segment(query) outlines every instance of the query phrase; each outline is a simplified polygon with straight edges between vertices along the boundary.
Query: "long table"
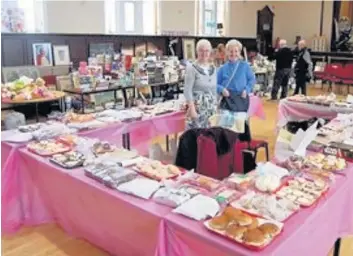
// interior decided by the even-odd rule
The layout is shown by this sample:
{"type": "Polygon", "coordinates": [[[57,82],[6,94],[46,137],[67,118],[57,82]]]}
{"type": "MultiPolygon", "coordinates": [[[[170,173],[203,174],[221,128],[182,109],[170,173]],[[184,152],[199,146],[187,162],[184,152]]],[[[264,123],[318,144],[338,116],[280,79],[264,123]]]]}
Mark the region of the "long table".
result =
{"type": "Polygon", "coordinates": [[[254,252],[237,245],[230,241],[206,230],[201,223],[193,221],[172,213],[168,214],[163,220],[160,227],[159,240],[156,256],[171,255],[186,255],[190,256],[205,255],[215,255],[220,256],[224,255],[245,256],[267,255],[276,256],[292,256],[305,255],[316,256],[327,255],[330,250],[337,239],[344,236],[353,234],[353,165],[351,164],[345,172],[345,175],[338,175],[336,179],[329,191],[317,204],[309,208],[303,209],[289,218],[285,223],[283,231],[275,240],[275,241],[262,251],[254,252]]]}
{"type": "MultiPolygon", "coordinates": [[[[115,195],[118,193],[109,190],[84,176],[82,169],[69,171],[59,168],[48,162],[48,160],[30,153],[24,148],[25,144],[17,144],[2,142],[2,232],[7,233],[14,233],[24,225],[35,225],[56,221],[69,233],[84,238],[114,254],[118,252],[128,255],[127,250],[135,252],[131,255],[152,255],[144,253],[155,248],[157,239],[145,234],[145,230],[157,230],[160,220],[171,210],[152,203],[125,195],[115,195]],[[133,242],[122,242],[125,235],[131,239],[128,234],[132,234],[132,229],[143,234],[146,241],[150,241],[151,245],[141,242],[141,248],[133,242]],[[107,229],[107,234],[113,234],[118,231],[120,226],[127,225],[122,234],[110,235],[111,239],[103,239],[104,235],[97,231],[107,229]],[[131,217],[136,220],[136,229],[130,225],[131,217]],[[80,204],[82,208],[86,207],[86,212],[79,210],[74,204],[80,204]],[[97,213],[101,208],[106,209],[103,216],[97,213]],[[119,203],[112,201],[111,197],[119,197],[119,203]],[[141,215],[145,213],[151,215],[146,220],[141,215]],[[96,231],[90,231],[92,226],[96,226],[96,231]],[[121,248],[117,241],[125,244],[121,248]],[[82,195],[79,191],[86,191],[82,195]],[[115,227],[115,231],[108,229],[115,227]],[[115,219],[122,218],[121,222],[115,219]],[[68,216],[72,214],[76,218],[68,216]],[[81,222],[78,218],[83,218],[81,222]],[[101,202],[102,206],[97,205],[101,202]]],[[[144,144],[148,140],[158,135],[180,132],[184,129],[184,113],[178,112],[136,122],[124,124],[113,124],[97,129],[80,133],[80,135],[105,140],[118,145],[121,140],[121,135],[125,133],[131,133],[132,145],[144,144]]],[[[257,97],[253,96],[250,103],[249,116],[256,116],[260,118],[265,118],[261,100],[257,97]]],[[[143,238],[135,240],[139,241],[143,238]]]]}
{"type": "Polygon", "coordinates": [[[291,101],[287,99],[282,99],[279,104],[278,109],[278,114],[277,127],[281,128],[285,126],[288,122],[292,122],[305,121],[317,117],[317,118],[332,119],[336,117],[338,113],[353,113],[353,109],[345,109],[326,106],[306,103],[291,101]]]}
{"type": "Polygon", "coordinates": [[[26,148],[20,148],[17,161],[19,166],[16,175],[20,182],[17,188],[18,194],[17,200],[9,207],[2,209],[3,232],[8,228],[17,229],[20,225],[12,220],[19,219],[22,225],[36,225],[44,223],[57,222],[68,233],[76,237],[85,239],[114,255],[154,255],[159,256],[206,255],[294,255],[326,255],[337,238],[353,233],[353,166],[351,163],[343,174],[337,176],[328,193],[315,205],[309,208],[301,210],[286,221],[282,234],[267,248],[259,252],[251,251],[216,235],[208,231],[200,223],[172,213],[170,208],[157,204],[150,200],[139,199],[107,188],[101,184],[85,176],[82,168],[71,170],[65,170],[51,163],[46,159],[29,152],[26,148]]]}

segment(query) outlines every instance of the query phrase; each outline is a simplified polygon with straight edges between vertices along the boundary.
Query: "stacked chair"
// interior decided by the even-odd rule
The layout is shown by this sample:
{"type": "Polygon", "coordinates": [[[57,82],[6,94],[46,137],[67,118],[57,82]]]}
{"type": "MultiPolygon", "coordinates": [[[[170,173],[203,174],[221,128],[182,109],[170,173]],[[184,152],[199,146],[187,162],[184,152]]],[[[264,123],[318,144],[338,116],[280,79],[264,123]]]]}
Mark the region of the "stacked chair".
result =
{"type": "Polygon", "coordinates": [[[323,71],[314,72],[314,76],[316,80],[322,80],[323,84],[328,83],[329,85],[328,91],[332,91],[332,84],[341,85],[347,85],[347,92],[349,95],[350,89],[350,87],[353,87],[353,63],[349,63],[345,65],[343,65],[340,63],[328,63],[330,64],[326,64],[323,71]]]}

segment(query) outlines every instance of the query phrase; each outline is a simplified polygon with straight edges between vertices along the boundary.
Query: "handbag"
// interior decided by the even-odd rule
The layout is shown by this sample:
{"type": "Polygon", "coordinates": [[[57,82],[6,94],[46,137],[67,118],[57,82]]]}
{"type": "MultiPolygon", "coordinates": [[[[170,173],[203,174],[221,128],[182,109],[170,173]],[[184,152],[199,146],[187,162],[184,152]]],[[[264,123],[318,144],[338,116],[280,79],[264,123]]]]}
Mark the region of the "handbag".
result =
{"type": "MultiPolygon", "coordinates": [[[[249,98],[248,94],[245,99],[240,95],[236,93],[233,93],[229,92],[229,97],[221,97],[219,103],[219,109],[224,109],[233,112],[247,112],[249,108],[249,98]]],[[[229,79],[227,84],[225,88],[226,89],[228,88],[238,69],[239,65],[239,63],[238,63],[229,79]]]]}

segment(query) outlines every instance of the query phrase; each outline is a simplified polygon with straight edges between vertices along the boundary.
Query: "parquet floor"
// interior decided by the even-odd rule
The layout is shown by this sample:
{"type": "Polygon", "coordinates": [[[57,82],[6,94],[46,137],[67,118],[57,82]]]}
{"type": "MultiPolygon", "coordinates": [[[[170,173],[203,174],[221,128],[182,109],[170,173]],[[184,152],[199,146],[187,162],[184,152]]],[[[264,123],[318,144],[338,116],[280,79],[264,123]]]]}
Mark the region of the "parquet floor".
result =
{"type": "MultiPolygon", "coordinates": [[[[36,227],[26,227],[16,234],[12,236],[2,236],[2,251],[1,255],[6,256],[108,256],[109,254],[83,240],[76,239],[68,236],[61,228],[54,224],[44,225],[36,227]]],[[[264,121],[254,118],[251,122],[251,130],[254,137],[267,140],[270,144],[270,151],[272,156],[274,146],[275,138],[274,130],[277,113],[277,103],[264,100],[264,105],[267,119],[264,121]]],[[[341,256],[349,256],[353,255],[353,237],[343,239],[341,247],[341,256]]],[[[308,92],[311,94],[317,94],[322,93],[320,90],[312,89],[308,92]]],[[[259,155],[263,158],[263,153],[259,155]]]]}

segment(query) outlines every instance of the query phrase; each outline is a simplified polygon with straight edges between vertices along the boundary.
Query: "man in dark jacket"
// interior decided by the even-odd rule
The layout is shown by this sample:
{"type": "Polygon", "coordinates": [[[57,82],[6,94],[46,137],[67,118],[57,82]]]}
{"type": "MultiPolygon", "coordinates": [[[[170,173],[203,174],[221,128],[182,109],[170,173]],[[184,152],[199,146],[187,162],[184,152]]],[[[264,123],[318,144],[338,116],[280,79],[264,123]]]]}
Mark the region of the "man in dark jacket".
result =
{"type": "Polygon", "coordinates": [[[291,49],[287,47],[287,45],[286,40],[281,39],[279,43],[279,50],[276,52],[274,57],[276,61],[276,71],[274,79],[274,82],[271,94],[271,100],[277,100],[277,95],[280,87],[282,88],[281,93],[281,99],[287,97],[288,87],[288,83],[291,72],[291,70],[293,59],[293,55],[291,49]]]}
{"type": "Polygon", "coordinates": [[[298,44],[299,51],[295,68],[296,81],[296,85],[294,93],[294,95],[299,94],[300,89],[303,95],[306,95],[306,83],[310,81],[313,77],[313,65],[310,54],[307,48],[306,49],[306,44],[304,40],[300,40],[298,44]]]}

